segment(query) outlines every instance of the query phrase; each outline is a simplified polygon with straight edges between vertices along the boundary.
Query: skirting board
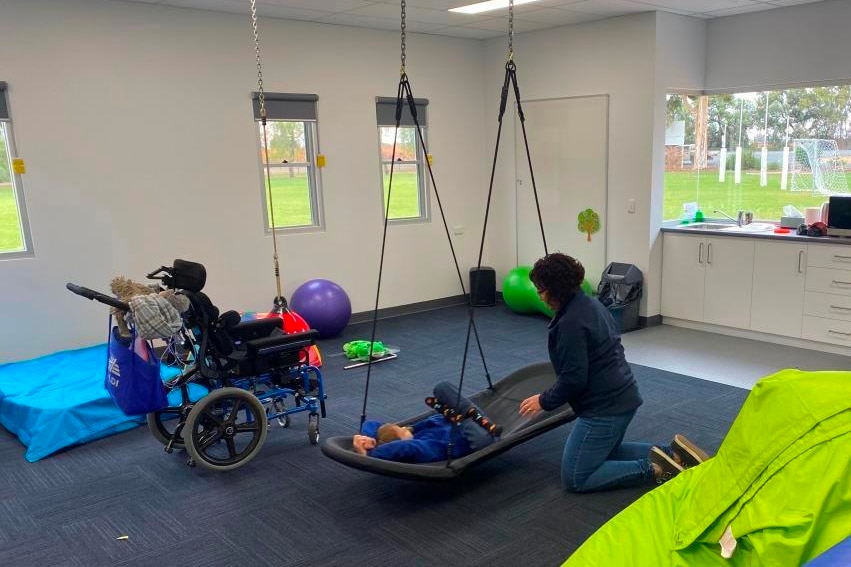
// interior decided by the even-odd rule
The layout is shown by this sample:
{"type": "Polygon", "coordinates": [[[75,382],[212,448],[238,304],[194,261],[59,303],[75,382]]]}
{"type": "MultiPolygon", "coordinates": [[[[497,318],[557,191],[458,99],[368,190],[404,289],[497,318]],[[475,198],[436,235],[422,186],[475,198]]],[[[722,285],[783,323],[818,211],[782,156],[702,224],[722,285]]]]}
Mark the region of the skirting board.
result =
{"type": "Polygon", "coordinates": [[[747,330],[679,319],[668,317],[663,317],[664,324],[725,335],[794,347],[847,356],[851,356],[851,348],[808,340],[782,336],[747,330]]]}
{"type": "Polygon", "coordinates": [[[646,328],[661,325],[662,323],[662,315],[655,315],[649,317],[639,316],[639,324],[640,328],[646,328]]]}
{"type": "MultiPolygon", "coordinates": [[[[384,319],[454,306],[463,305],[467,304],[468,300],[466,295],[458,295],[450,297],[392,307],[384,308],[378,310],[378,319],[384,319]]],[[[353,313],[349,324],[354,324],[372,321],[373,317],[373,311],[353,313]]],[[[497,303],[502,302],[502,296],[500,292],[497,295],[497,303]]]]}

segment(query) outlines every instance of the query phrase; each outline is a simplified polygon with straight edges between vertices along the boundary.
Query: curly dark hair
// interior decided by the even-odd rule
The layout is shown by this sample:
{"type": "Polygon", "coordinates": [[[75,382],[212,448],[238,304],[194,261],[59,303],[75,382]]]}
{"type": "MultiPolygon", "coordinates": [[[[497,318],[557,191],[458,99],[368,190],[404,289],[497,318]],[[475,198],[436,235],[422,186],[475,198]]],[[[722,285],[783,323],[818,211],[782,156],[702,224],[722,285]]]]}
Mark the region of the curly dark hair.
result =
{"type": "Polygon", "coordinates": [[[536,261],[529,275],[530,279],[538,290],[547,291],[550,297],[560,305],[564,305],[571,295],[578,293],[585,276],[585,269],[578,260],[562,253],[551,253],[536,261]]]}

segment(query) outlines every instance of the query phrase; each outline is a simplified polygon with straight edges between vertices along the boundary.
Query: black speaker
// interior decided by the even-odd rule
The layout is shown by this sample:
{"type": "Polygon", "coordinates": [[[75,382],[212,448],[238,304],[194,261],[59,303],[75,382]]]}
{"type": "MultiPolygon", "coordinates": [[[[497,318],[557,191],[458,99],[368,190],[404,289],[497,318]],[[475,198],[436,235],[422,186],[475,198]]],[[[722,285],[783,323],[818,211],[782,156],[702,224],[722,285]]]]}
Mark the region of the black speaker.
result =
{"type": "Polygon", "coordinates": [[[494,306],[496,302],[495,271],[492,267],[483,266],[480,268],[470,268],[469,289],[471,296],[471,302],[473,306],[494,306]]]}

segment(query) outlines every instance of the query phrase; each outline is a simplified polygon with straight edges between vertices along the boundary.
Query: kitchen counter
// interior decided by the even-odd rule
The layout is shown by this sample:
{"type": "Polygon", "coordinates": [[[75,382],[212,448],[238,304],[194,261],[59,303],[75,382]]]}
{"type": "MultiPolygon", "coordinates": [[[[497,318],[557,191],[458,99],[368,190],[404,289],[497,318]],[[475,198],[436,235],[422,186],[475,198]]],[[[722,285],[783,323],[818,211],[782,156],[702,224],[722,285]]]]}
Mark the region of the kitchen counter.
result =
{"type": "MultiPolygon", "coordinates": [[[[828,244],[851,245],[851,237],[842,237],[830,236],[820,237],[800,236],[795,234],[794,229],[790,229],[790,234],[777,234],[770,230],[762,232],[746,232],[719,230],[707,230],[695,228],[687,228],[691,225],[683,225],[676,221],[670,221],[663,224],[662,232],[681,234],[686,235],[691,234],[705,236],[709,235],[726,237],[768,239],[795,242],[807,242],[828,244]]],[[[722,221],[708,219],[703,223],[716,224],[727,224],[722,221]]]]}

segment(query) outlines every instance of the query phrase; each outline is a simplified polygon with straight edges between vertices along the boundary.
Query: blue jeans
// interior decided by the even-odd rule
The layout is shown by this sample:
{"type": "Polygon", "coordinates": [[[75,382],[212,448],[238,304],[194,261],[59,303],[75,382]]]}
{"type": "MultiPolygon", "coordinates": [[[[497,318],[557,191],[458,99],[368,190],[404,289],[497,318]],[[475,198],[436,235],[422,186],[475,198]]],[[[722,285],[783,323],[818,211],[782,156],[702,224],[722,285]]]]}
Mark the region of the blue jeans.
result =
{"type": "MultiPolygon", "coordinates": [[[[468,399],[463,396],[460,397],[460,402],[457,388],[446,381],[442,381],[434,387],[433,394],[442,403],[454,409],[462,415],[466,415],[469,408],[474,407],[484,415],[484,413],[468,399]]],[[[487,431],[471,419],[465,419],[458,424],[458,429],[469,444],[471,451],[477,451],[493,443],[496,440],[487,431]]]]}
{"type": "Polygon", "coordinates": [[[649,453],[654,444],[638,442],[623,443],[624,433],[636,412],[632,411],[623,415],[581,418],[576,419],[573,429],[565,444],[561,470],[562,483],[568,492],[590,492],[625,486],[631,486],[646,483],[654,478],[649,458],[649,453]]]}

